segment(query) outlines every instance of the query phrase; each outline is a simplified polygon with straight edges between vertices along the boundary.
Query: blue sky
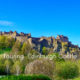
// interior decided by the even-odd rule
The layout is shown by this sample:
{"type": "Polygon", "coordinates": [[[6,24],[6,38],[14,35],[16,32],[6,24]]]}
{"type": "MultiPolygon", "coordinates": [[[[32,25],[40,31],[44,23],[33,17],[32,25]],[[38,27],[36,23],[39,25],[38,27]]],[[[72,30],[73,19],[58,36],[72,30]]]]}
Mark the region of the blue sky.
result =
{"type": "Polygon", "coordinates": [[[19,32],[24,32],[33,34],[31,35],[35,37],[46,36],[55,36],[61,34],[62,36],[62,34],[69,37],[69,39],[72,43],[80,45],[80,0],[0,0],[0,30],[3,31],[11,31],[9,30],[15,31],[15,30],[19,32]]]}

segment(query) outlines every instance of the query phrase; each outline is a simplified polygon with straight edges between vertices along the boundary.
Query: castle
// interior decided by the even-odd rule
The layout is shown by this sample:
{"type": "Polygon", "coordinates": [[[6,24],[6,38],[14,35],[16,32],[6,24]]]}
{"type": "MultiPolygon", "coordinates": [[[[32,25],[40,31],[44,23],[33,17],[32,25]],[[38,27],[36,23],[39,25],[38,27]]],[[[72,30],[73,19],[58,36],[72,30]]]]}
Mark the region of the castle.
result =
{"type": "MultiPolygon", "coordinates": [[[[15,30],[14,32],[12,31],[8,32],[0,32],[0,35],[3,35],[9,37],[15,38],[20,41],[22,40],[20,39],[26,39],[26,40],[31,38],[33,41],[33,42],[37,41],[35,42],[40,41],[41,41],[45,39],[46,40],[54,42],[52,40],[56,38],[52,37],[42,37],[38,38],[32,37],[30,33],[28,34],[21,32],[22,33],[17,33],[15,30]]],[[[56,39],[60,41],[67,42],[68,42],[68,38],[62,35],[58,35],[56,39]]]]}
{"type": "Polygon", "coordinates": [[[35,38],[37,37],[32,37],[30,33],[28,34],[21,32],[22,33],[17,33],[15,30],[14,32],[12,31],[8,32],[0,32],[0,36],[1,35],[9,37],[15,38],[15,40],[17,40],[21,42],[21,43],[25,42],[29,42],[31,46],[35,49],[39,51],[41,51],[42,47],[44,47],[44,46],[48,48],[54,48],[54,50],[60,51],[59,47],[62,47],[60,46],[62,41],[63,42],[65,43],[66,41],[69,45],[69,47],[73,47],[74,49],[74,47],[78,48],[78,46],[74,45],[70,42],[66,36],[60,35],[59,35],[55,38],[51,36],[52,37],[43,37],[35,38]]]}
{"type": "Polygon", "coordinates": [[[29,38],[30,36],[31,38],[31,34],[26,34],[22,32],[20,34],[15,31],[14,32],[12,31],[8,32],[0,32],[0,35],[9,36],[14,37],[14,38],[18,36],[25,36],[29,38]]]}

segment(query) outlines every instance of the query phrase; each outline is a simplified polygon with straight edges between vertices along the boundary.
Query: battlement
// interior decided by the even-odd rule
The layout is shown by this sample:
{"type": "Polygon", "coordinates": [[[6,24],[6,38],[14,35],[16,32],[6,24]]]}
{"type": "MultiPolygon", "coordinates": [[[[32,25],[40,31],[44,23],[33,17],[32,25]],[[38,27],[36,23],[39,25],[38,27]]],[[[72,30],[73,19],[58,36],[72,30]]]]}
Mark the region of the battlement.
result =
{"type": "Polygon", "coordinates": [[[16,31],[12,32],[14,31],[7,32],[3,31],[5,32],[0,32],[0,35],[9,36],[13,37],[22,36],[30,38],[31,36],[30,32],[29,34],[22,33],[24,32],[18,33],[16,31]]]}

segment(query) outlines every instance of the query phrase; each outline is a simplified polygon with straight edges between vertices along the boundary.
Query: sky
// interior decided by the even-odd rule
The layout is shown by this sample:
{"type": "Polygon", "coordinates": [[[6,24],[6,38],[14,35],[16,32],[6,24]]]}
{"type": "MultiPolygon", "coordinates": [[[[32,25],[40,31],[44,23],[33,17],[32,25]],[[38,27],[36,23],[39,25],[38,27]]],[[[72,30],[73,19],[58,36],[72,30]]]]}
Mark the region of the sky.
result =
{"type": "Polygon", "coordinates": [[[60,35],[68,36],[69,39],[72,43],[80,46],[80,0],[0,0],[0,31],[11,31],[9,30],[20,32],[31,33],[32,36],[35,37],[48,36],[46,37],[51,36],[57,37],[55,36],[60,35]]]}

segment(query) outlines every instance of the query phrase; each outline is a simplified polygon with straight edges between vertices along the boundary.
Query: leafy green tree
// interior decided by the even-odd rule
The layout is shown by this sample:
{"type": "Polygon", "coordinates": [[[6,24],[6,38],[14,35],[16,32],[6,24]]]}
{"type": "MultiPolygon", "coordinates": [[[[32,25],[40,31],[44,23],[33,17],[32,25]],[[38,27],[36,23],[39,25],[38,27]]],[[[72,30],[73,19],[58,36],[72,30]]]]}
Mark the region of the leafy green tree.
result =
{"type": "Polygon", "coordinates": [[[46,47],[43,47],[42,52],[43,55],[47,55],[49,51],[48,50],[46,47]]]}
{"type": "Polygon", "coordinates": [[[13,74],[18,75],[22,73],[22,63],[20,61],[16,61],[13,66],[11,70],[11,74],[12,72],[13,74]]]}
{"type": "Polygon", "coordinates": [[[32,49],[30,44],[28,43],[30,42],[25,43],[24,41],[21,51],[22,49],[22,54],[26,55],[30,53],[31,49],[32,49]]]}

